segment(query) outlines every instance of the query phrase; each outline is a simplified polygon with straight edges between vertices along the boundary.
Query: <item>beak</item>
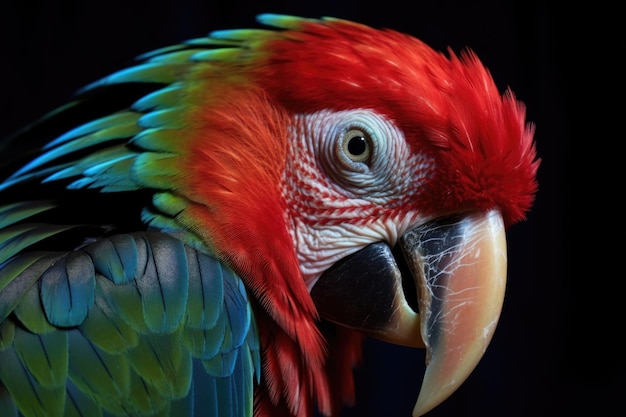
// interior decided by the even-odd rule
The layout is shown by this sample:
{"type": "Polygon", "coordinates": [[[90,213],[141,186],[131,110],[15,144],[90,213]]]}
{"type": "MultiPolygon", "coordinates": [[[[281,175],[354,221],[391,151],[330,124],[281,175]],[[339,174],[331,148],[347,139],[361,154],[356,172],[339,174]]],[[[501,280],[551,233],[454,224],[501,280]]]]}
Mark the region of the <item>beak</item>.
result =
{"type": "Polygon", "coordinates": [[[446,399],[464,382],[482,357],[492,337],[500,315],[505,291],[507,260],[504,224],[498,211],[472,213],[435,220],[407,231],[398,242],[405,259],[396,260],[390,247],[381,242],[373,244],[342,260],[325,272],[310,291],[322,318],[363,332],[371,336],[396,344],[426,348],[426,368],[420,392],[413,413],[414,417],[420,416],[431,410],[446,399]]]}

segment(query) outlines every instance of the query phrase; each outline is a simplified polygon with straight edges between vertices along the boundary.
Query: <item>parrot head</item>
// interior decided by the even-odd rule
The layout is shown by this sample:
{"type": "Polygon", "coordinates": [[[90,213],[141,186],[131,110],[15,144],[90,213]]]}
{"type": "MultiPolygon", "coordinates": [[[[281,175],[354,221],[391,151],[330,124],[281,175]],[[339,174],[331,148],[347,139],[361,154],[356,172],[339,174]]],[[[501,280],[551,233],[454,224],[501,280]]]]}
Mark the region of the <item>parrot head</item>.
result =
{"type": "Polygon", "coordinates": [[[129,110],[71,132],[46,146],[43,155],[9,177],[4,186],[43,177],[45,183],[71,179],[68,189],[96,188],[102,192],[151,190],[141,218],[148,228],[164,231],[220,259],[240,276],[253,300],[263,360],[255,397],[255,416],[310,416],[314,407],[327,416],[336,413],[341,404],[354,401],[352,369],[358,362],[363,335],[427,350],[427,366],[413,415],[421,416],[451,395],[473,370],[490,342],[503,304],[507,267],[506,228],[524,219],[534,200],[538,163],[533,140],[534,126],[526,121],[525,108],[510,90],[501,94],[488,71],[471,51],[444,54],[409,35],[334,18],[312,19],[264,13],[258,21],[273,28],[227,30],[141,56],[142,63],[104,78],[83,89],[84,94],[112,85],[147,82],[161,86],[133,103],[129,110]],[[77,151],[73,164],[64,164],[62,158],[77,151]]]}
{"type": "MultiPolygon", "coordinates": [[[[525,109],[510,90],[501,95],[490,75],[473,53],[446,56],[412,37],[389,30],[378,30],[339,19],[312,20],[264,14],[259,21],[283,29],[277,32],[234,30],[213,33],[213,37],[237,43],[236,57],[222,58],[232,84],[198,93],[197,101],[211,104],[189,111],[197,130],[192,140],[183,182],[197,204],[176,217],[191,226],[243,275],[267,315],[281,330],[266,331],[267,394],[274,404],[284,400],[295,415],[301,406],[299,392],[316,391],[320,410],[330,414],[330,393],[339,391],[324,380],[326,340],[316,331],[317,316],[347,328],[394,343],[427,348],[428,366],[413,416],[420,416],[448,397],[472,371],[485,350],[496,326],[503,300],[506,272],[505,228],[523,219],[534,198],[538,162],[533,143],[533,126],[525,121],[525,109]]],[[[329,353],[355,351],[353,338],[344,336],[345,349],[328,349],[329,353]]]]}

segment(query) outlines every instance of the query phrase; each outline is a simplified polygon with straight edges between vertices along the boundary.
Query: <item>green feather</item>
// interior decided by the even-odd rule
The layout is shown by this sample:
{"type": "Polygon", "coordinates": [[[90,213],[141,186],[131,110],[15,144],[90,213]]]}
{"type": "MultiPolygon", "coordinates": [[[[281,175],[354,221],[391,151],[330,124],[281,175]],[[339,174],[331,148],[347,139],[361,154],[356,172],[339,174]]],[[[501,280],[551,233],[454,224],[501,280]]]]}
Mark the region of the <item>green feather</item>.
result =
{"type": "Polygon", "coordinates": [[[59,416],[63,415],[65,400],[65,387],[46,388],[41,386],[29,372],[20,359],[14,349],[8,349],[0,352],[0,380],[4,383],[6,388],[23,415],[37,417],[59,416]]]}
{"type": "Polygon", "coordinates": [[[11,320],[4,320],[4,319],[0,321],[0,351],[5,350],[11,347],[14,339],[15,329],[15,323],[11,320]]]}
{"type": "Polygon", "coordinates": [[[189,206],[189,201],[185,198],[179,195],[174,194],[169,192],[159,192],[154,194],[152,201],[154,206],[162,212],[168,215],[173,217],[175,216],[184,210],[189,206]]]}
{"type": "Polygon", "coordinates": [[[214,357],[218,354],[222,341],[224,330],[225,320],[219,320],[215,326],[209,329],[196,329],[188,328],[181,334],[182,342],[188,351],[195,357],[205,359],[209,359],[214,357]]]}
{"type": "MultiPolygon", "coordinates": [[[[55,261],[62,256],[59,254],[51,254],[34,252],[21,255],[4,265],[0,271],[0,320],[5,320],[10,313],[22,303],[22,299],[28,292],[38,281],[42,273],[55,261]]],[[[34,303],[32,309],[40,305],[38,292],[30,302],[34,303]]],[[[41,317],[45,317],[42,310],[41,317]]]]}
{"type": "Polygon", "coordinates": [[[38,286],[32,285],[22,298],[20,303],[13,310],[15,315],[21,324],[27,329],[35,333],[42,334],[56,331],[56,328],[48,320],[41,303],[40,295],[38,286]]]}
{"type": "MultiPolygon", "coordinates": [[[[97,287],[94,305],[86,319],[79,327],[84,336],[88,339],[100,349],[111,354],[118,354],[129,350],[138,344],[138,333],[119,317],[116,313],[107,303],[99,287],[97,287]]],[[[106,278],[99,276],[97,280],[106,278]]]]}
{"type": "Polygon", "coordinates": [[[133,284],[121,285],[117,285],[108,280],[99,279],[96,283],[96,291],[101,293],[102,297],[106,299],[109,306],[120,318],[134,330],[140,333],[148,333],[148,327],[144,319],[144,315],[142,309],[141,297],[133,284]]]}
{"type": "Polygon", "coordinates": [[[175,184],[175,178],[180,174],[179,167],[180,159],[177,154],[169,153],[144,152],[137,157],[133,169],[133,173],[140,182],[146,187],[150,188],[161,189],[167,184],[175,184]]]}
{"type": "Polygon", "coordinates": [[[103,417],[102,408],[96,404],[93,400],[88,397],[75,385],[71,381],[67,381],[67,397],[65,407],[64,417],[103,417]]]}
{"type": "Polygon", "coordinates": [[[131,372],[131,382],[129,396],[130,401],[124,407],[133,407],[126,411],[131,415],[146,416],[152,416],[159,412],[167,412],[169,409],[169,398],[160,393],[157,388],[147,382],[136,372],[131,372]]]}
{"type": "Polygon", "coordinates": [[[131,369],[125,355],[112,355],[103,351],[92,343],[78,330],[68,330],[69,354],[69,364],[68,368],[69,376],[74,384],[82,391],[92,398],[103,398],[114,404],[126,399],[130,390],[131,369]]]}
{"type": "Polygon", "coordinates": [[[134,137],[130,142],[131,145],[137,146],[145,150],[150,151],[161,152],[176,153],[180,152],[180,142],[176,141],[177,134],[180,134],[180,131],[175,129],[146,129],[134,137]]]}
{"type": "Polygon", "coordinates": [[[141,338],[137,346],[128,352],[128,358],[134,370],[150,385],[154,386],[159,393],[169,398],[181,398],[186,396],[191,382],[191,358],[188,352],[182,349],[179,339],[179,334],[177,332],[169,335],[147,335],[141,338]]]}
{"type": "Polygon", "coordinates": [[[15,334],[14,343],[14,348],[18,356],[24,365],[39,384],[46,388],[65,387],[68,365],[68,348],[67,335],[65,332],[57,331],[44,334],[36,334],[19,329],[15,334]]]}

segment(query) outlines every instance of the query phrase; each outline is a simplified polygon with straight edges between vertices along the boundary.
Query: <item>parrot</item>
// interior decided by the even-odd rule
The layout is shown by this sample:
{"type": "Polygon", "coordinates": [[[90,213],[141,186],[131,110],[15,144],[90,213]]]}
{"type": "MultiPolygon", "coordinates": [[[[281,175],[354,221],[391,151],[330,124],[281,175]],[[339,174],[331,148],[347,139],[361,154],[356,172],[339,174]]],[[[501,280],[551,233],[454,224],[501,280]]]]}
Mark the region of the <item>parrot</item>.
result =
{"type": "Polygon", "coordinates": [[[533,122],[527,120],[525,104],[509,88],[500,91],[488,69],[471,49],[438,51],[412,35],[341,18],[264,13],[249,28],[221,29],[136,56],[132,62],[79,89],[63,104],[3,140],[0,173],[0,416],[220,416],[289,417],[336,416],[355,402],[355,371],[361,362],[363,342],[369,338],[426,351],[426,364],[412,416],[427,414],[452,395],[476,367],[492,339],[503,307],[507,273],[507,230],[525,219],[535,200],[538,165],[533,122]]]}

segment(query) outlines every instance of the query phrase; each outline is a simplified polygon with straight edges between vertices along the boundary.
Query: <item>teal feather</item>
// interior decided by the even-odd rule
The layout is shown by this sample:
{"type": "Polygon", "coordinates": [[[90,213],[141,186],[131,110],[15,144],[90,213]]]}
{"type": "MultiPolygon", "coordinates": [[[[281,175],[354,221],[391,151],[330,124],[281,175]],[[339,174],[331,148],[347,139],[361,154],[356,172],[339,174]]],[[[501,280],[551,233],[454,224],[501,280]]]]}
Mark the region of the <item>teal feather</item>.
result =
{"type": "Polygon", "coordinates": [[[49,201],[22,201],[0,207],[0,230],[19,221],[48,210],[55,207],[55,204],[49,201]]]}
{"type": "Polygon", "coordinates": [[[231,345],[234,348],[242,345],[249,330],[250,322],[250,314],[245,288],[242,282],[234,272],[228,268],[224,268],[224,284],[225,300],[224,298],[225,311],[228,321],[227,330],[232,338],[231,345]]]}
{"type": "Polygon", "coordinates": [[[240,44],[240,42],[226,39],[220,39],[212,37],[209,36],[205,37],[189,39],[190,40],[185,41],[185,45],[203,47],[208,48],[221,47],[236,46],[240,44]]]}
{"type": "Polygon", "coordinates": [[[197,53],[193,55],[192,59],[195,61],[235,61],[240,58],[241,58],[244,53],[240,48],[222,48],[202,51],[197,53]]]}
{"type": "Polygon", "coordinates": [[[124,113],[124,119],[131,119],[124,122],[120,122],[106,128],[102,128],[94,132],[61,144],[51,149],[40,157],[33,161],[28,167],[30,169],[37,166],[37,163],[44,164],[56,159],[77,151],[102,144],[111,141],[132,137],[140,131],[137,125],[140,116],[135,113],[124,113]]]}
{"type": "Polygon", "coordinates": [[[30,181],[42,180],[60,170],[66,169],[74,164],[74,162],[68,162],[48,167],[39,169],[35,171],[18,176],[13,176],[8,178],[0,183],[0,192],[30,181]]]}
{"type": "Polygon", "coordinates": [[[159,56],[177,52],[186,48],[186,44],[180,43],[182,44],[176,44],[163,47],[152,50],[141,54],[135,57],[137,61],[149,61],[154,58],[159,56]]]}
{"type": "Polygon", "coordinates": [[[235,369],[236,386],[244,387],[240,390],[243,403],[243,409],[247,412],[244,414],[248,417],[252,417],[253,413],[253,402],[254,395],[253,395],[255,383],[260,384],[260,357],[253,352],[259,353],[257,348],[250,350],[250,345],[246,344],[240,352],[239,359],[241,367],[235,369]],[[250,377],[252,375],[258,375],[256,380],[250,377]]]}
{"type": "MultiPolygon", "coordinates": [[[[141,216],[142,222],[143,222],[153,228],[166,232],[178,233],[182,237],[183,234],[193,237],[190,233],[186,232],[181,226],[174,218],[162,215],[162,214],[153,212],[148,209],[143,209],[141,216]]],[[[186,242],[191,242],[190,240],[186,240],[186,242]]]]}
{"type": "Polygon", "coordinates": [[[169,84],[174,82],[179,78],[181,66],[177,64],[145,63],[121,70],[88,85],[78,92],[83,92],[107,85],[136,82],[169,84]]]}
{"type": "MultiPolygon", "coordinates": [[[[185,93],[185,87],[179,84],[175,83],[169,86],[157,90],[144,96],[135,102],[132,107],[135,111],[143,112],[161,110],[178,106],[180,103],[181,96],[185,93]]],[[[146,134],[144,130],[141,134],[146,134]]]]}
{"type": "Polygon", "coordinates": [[[188,278],[186,254],[182,242],[162,235],[151,235],[147,234],[142,238],[138,238],[137,245],[145,244],[145,248],[139,248],[139,252],[145,252],[145,259],[139,259],[139,264],[143,276],[136,276],[136,285],[141,296],[144,315],[146,323],[151,330],[158,333],[167,333],[173,331],[180,324],[185,312],[188,292],[188,278]]]}
{"type": "Polygon", "coordinates": [[[22,250],[46,238],[67,230],[76,226],[72,225],[62,226],[64,225],[41,224],[16,224],[0,230],[0,265],[4,262],[22,250]]]}
{"type": "Polygon", "coordinates": [[[231,351],[225,352],[221,352],[213,357],[209,359],[204,360],[203,363],[206,372],[217,377],[227,377],[232,375],[236,362],[238,358],[239,351],[240,350],[236,349],[231,351]]]}
{"type": "Polygon", "coordinates": [[[250,360],[253,371],[251,374],[256,376],[256,383],[260,383],[261,369],[261,361],[260,342],[258,336],[258,330],[256,327],[256,323],[252,315],[250,325],[251,329],[248,333],[246,340],[246,344],[244,348],[250,353],[250,360]]]}
{"type": "Polygon", "coordinates": [[[140,128],[137,124],[140,118],[139,114],[132,112],[122,112],[105,117],[86,124],[63,135],[47,145],[47,152],[43,153],[14,173],[10,178],[15,178],[23,175],[26,173],[74,152],[94,146],[113,140],[130,137],[139,132],[140,128]]]}
{"type": "Polygon", "coordinates": [[[230,408],[224,409],[225,407],[220,408],[219,416],[234,416],[251,415],[251,411],[244,410],[244,402],[241,387],[241,382],[236,379],[237,372],[233,377],[227,378],[216,378],[216,393],[221,403],[230,404],[230,408]]]}
{"type": "Polygon", "coordinates": [[[203,48],[210,48],[236,46],[239,42],[233,42],[226,39],[220,39],[208,37],[197,38],[189,39],[180,44],[159,48],[137,56],[137,59],[141,61],[156,62],[160,62],[160,57],[176,54],[182,50],[187,50],[193,47],[192,49],[203,48]]]}
{"type": "Polygon", "coordinates": [[[81,177],[80,179],[76,180],[67,186],[67,188],[71,190],[75,189],[79,189],[96,188],[97,186],[95,184],[97,180],[96,178],[88,177],[81,177]]]}
{"type": "Polygon", "coordinates": [[[105,116],[80,125],[72,129],[61,135],[47,144],[44,149],[50,149],[62,145],[63,143],[96,133],[99,131],[114,128],[119,125],[124,126],[131,125],[136,122],[138,115],[135,113],[128,111],[122,111],[105,116]]]}
{"type": "Polygon", "coordinates": [[[18,410],[15,403],[10,394],[2,384],[0,384],[0,415],[4,417],[20,417],[18,410]]]}
{"type": "Polygon", "coordinates": [[[81,251],[75,251],[67,254],[45,271],[41,278],[40,283],[41,300],[47,317],[51,324],[60,327],[67,327],[76,326],[83,322],[94,301],[95,281],[95,272],[93,264],[89,255],[81,251]]]}
{"type": "Polygon", "coordinates": [[[214,258],[195,251],[195,258],[188,254],[189,264],[189,296],[187,310],[186,325],[191,328],[198,329],[205,329],[213,327],[221,314],[223,310],[224,286],[222,277],[223,265],[214,258]]]}
{"type": "Polygon", "coordinates": [[[227,29],[225,30],[218,30],[210,32],[210,37],[216,39],[223,40],[238,41],[234,44],[237,44],[242,41],[259,41],[276,37],[276,32],[271,30],[263,29],[227,29]]]}
{"type": "Polygon", "coordinates": [[[149,58],[148,62],[152,63],[167,64],[181,64],[188,63],[191,56],[202,49],[183,49],[181,50],[173,50],[170,52],[156,55],[149,58]]]}
{"type": "Polygon", "coordinates": [[[101,192],[111,192],[132,191],[141,187],[128,173],[135,162],[136,154],[131,154],[127,153],[114,159],[104,161],[92,166],[84,171],[85,178],[93,180],[87,184],[81,184],[80,179],[67,186],[69,189],[82,188],[86,185],[90,188],[99,188],[101,192]]]}
{"type": "Polygon", "coordinates": [[[138,250],[136,241],[130,234],[114,235],[108,239],[99,240],[98,242],[85,246],[82,250],[88,253],[93,261],[95,270],[117,284],[129,283],[133,279],[138,268],[137,254],[138,250]]]}
{"type": "Polygon", "coordinates": [[[299,25],[303,22],[309,21],[312,22],[319,22],[315,19],[310,19],[288,15],[276,14],[269,13],[265,13],[257,16],[257,21],[262,24],[282,29],[298,29],[299,25]]]}
{"type": "MultiPolygon", "coordinates": [[[[121,163],[126,160],[131,160],[136,157],[137,153],[131,151],[125,144],[108,147],[102,150],[92,153],[88,156],[76,161],[70,166],[60,169],[50,175],[42,181],[49,182],[81,175],[85,174],[90,168],[104,163],[111,164],[112,162],[121,163]]],[[[125,176],[128,177],[128,173],[123,167],[114,174],[119,177],[125,176]]],[[[109,175],[113,175],[111,166],[109,165],[108,170],[109,175]]],[[[127,179],[127,181],[132,182],[132,179],[127,179]]]]}
{"type": "Polygon", "coordinates": [[[148,113],[144,114],[139,118],[138,122],[142,129],[158,128],[161,129],[182,129],[186,127],[186,123],[183,119],[183,115],[180,107],[168,108],[160,110],[155,110],[148,113]]]}

